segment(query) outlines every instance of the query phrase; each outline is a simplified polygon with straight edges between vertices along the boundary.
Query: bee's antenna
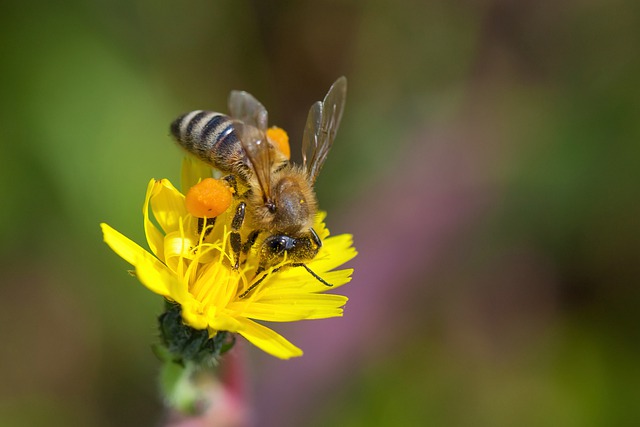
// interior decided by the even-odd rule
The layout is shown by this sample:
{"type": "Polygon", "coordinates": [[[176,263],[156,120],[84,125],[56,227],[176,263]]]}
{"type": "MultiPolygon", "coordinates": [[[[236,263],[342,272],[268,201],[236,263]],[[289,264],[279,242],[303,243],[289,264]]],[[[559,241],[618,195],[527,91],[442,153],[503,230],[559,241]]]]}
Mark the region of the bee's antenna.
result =
{"type": "Polygon", "coordinates": [[[294,263],[290,266],[297,267],[303,267],[316,279],[324,285],[328,287],[333,287],[333,285],[327,282],[309,268],[306,264],[302,263],[294,263]]]}

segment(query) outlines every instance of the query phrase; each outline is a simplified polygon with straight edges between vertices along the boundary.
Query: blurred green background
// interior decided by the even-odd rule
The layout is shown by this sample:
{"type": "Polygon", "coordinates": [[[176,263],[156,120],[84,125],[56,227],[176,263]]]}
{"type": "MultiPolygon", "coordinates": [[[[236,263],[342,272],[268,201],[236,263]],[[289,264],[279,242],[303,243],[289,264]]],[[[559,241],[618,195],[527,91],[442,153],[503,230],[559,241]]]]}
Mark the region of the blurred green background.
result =
{"type": "Polygon", "coordinates": [[[261,2],[257,1],[105,1],[4,3],[0,7],[0,196],[1,337],[0,426],[157,426],[163,415],[155,384],[159,363],[150,351],[162,302],[125,273],[128,266],[103,244],[98,224],[103,220],[140,243],[144,242],[140,211],[148,179],[166,177],[177,182],[182,154],[168,136],[168,124],[181,112],[202,108],[224,111],[229,90],[246,89],[268,106],[271,122],[288,130],[296,153],[309,106],[342,74],[349,78],[349,96],[342,127],[317,187],[321,207],[329,211],[328,224],[334,233],[353,232],[359,253],[344,318],[275,327],[307,352],[300,360],[280,361],[241,345],[249,354],[249,388],[255,426],[640,426],[638,398],[640,341],[640,142],[640,6],[632,0],[551,2],[491,0],[261,2]]]}

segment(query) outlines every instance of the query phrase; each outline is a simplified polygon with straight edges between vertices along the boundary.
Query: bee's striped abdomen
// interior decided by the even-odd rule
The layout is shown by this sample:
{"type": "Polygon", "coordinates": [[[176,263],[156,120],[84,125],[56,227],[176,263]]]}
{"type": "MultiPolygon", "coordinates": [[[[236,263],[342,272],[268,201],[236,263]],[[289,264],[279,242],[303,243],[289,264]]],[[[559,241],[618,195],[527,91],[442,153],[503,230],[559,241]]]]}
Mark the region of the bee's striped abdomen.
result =
{"type": "Polygon", "coordinates": [[[233,172],[230,160],[244,157],[233,122],[228,116],[219,113],[197,110],[185,114],[177,118],[171,125],[171,132],[179,144],[189,152],[227,174],[233,172]]]}

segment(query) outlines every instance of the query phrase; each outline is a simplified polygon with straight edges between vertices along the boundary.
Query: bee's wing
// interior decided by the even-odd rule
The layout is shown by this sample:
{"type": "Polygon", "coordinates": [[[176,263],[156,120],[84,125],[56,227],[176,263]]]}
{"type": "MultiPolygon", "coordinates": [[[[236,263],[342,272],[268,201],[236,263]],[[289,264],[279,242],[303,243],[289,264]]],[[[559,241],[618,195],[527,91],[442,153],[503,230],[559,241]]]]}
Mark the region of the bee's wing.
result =
{"type": "Polygon", "coordinates": [[[268,114],[265,108],[257,99],[247,92],[243,91],[231,91],[228,102],[229,111],[232,118],[240,121],[244,123],[255,127],[266,132],[268,120],[268,114]]]}
{"type": "Polygon", "coordinates": [[[273,161],[273,157],[272,153],[273,147],[269,142],[264,132],[256,127],[242,123],[236,122],[234,125],[239,136],[241,144],[250,164],[247,165],[256,176],[266,201],[271,199],[271,169],[273,161]]]}
{"type": "Polygon", "coordinates": [[[302,148],[303,166],[307,172],[310,182],[314,183],[324,163],[335,138],[342,116],[346,99],[347,80],[344,76],[337,79],[333,84],[329,90],[323,101],[316,102],[310,109],[305,128],[303,137],[302,148]]]}

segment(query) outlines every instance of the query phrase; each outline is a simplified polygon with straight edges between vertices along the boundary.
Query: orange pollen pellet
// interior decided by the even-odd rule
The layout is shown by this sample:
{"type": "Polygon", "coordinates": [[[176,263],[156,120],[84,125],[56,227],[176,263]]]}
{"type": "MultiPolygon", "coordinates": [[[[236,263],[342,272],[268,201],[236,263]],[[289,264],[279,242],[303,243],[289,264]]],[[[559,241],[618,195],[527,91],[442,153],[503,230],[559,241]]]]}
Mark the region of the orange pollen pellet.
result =
{"type": "Polygon", "coordinates": [[[204,217],[211,218],[215,217],[226,211],[232,203],[233,197],[231,190],[225,181],[210,178],[206,178],[189,189],[185,198],[186,209],[192,216],[200,218],[204,217]]]}
{"type": "Polygon", "coordinates": [[[281,153],[285,155],[287,159],[290,159],[290,153],[289,138],[286,132],[282,129],[274,126],[267,130],[267,136],[273,145],[277,147],[281,153]]]}

